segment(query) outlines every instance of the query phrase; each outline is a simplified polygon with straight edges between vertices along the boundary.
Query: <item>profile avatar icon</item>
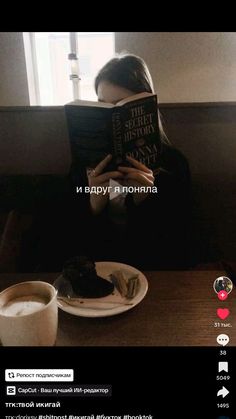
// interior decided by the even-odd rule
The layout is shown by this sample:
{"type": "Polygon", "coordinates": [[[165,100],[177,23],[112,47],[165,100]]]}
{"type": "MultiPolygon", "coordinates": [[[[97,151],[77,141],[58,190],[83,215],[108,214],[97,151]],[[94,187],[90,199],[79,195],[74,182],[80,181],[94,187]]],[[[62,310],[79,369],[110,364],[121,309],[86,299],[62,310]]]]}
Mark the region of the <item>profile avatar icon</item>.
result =
{"type": "Polygon", "coordinates": [[[225,291],[228,295],[232,290],[233,288],[233,284],[231,280],[231,279],[225,276],[220,276],[222,277],[218,277],[214,282],[213,286],[214,290],[217,294],[221,291],[225,291]]]}

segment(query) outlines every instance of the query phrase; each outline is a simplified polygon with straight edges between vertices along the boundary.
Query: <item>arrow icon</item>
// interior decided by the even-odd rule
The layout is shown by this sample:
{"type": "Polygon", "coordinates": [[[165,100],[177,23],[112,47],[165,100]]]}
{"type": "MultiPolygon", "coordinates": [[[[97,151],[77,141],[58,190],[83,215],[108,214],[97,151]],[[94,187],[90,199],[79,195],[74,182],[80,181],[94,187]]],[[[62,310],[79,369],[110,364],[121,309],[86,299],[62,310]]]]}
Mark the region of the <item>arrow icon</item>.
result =
{"type": "Polygon", "coordinates": [[[217,394],[217,396],[222,396],[223,398],[227,396],[229,393],[229,392],[223,385],[222,389],[219,390],[217,394]]]}

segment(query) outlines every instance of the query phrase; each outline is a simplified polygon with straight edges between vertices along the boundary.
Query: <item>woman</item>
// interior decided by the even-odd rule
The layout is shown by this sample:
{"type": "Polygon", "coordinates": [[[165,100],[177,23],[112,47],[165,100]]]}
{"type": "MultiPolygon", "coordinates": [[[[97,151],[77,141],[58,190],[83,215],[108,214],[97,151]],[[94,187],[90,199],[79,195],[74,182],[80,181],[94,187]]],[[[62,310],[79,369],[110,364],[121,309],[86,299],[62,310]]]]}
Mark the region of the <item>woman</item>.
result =
{"type": "MultiPolygon", "coordinates": [[[[131,193],[120,195],[115,199],[110,200],[108,191],[105,195],[85,194],[77,199],[75,212],[77,220],[77,228],[73,230],[79,232],[79,237],[75,235],[71,243],[81,242],[79,247],[77,243],[77,251],[91,253],[96,260],[112,260],[127,263],[143,269],[183,269],[192,265],[191,242],[191,187],[189,167],[186,158],[177,150],[171,146],[164,132],[161,121],[160,114],[158,114],[162,147],[159,165],[154,173],[147,167],[132,158],[127,158],[132,167],[118,167],[115,172],[103,172],[113,156],[109,155],[93,170],[83,170],[78,173],[78,168],[72,173],[73,185],[105,186],[112,179],[123,185],[136,186],[156,186],[159,193],[131,193]]],[[[99,101],[115,104],[121,100],[138,93],[145,92],[154,93],[152,80],[148,69],[145,63],[141,58],[134,55],[127,54],[118,56],[109,61],[99,72],[95,80],[95,88],[99,101]]]]}
{"type": "MultiPolygon", "coordinates": [[[[110,260],[126,263],[141,269],[186,269],[192,265],[191,224],[191,187],[189,167],[185,157],[177,150],[171,146],[164,132],[161,121],[160,114],[158,115],[162,148],[158,166],[154,173],[147,167],[132,158],[128,158],[131,167],[118,167],[115,172],[103,172],[113,156],[109,155],[92,171],[87,168],[72,168],[69,177],[70,187],[65,186],[61,195],[54,193],[54,207],[50,209],[44,208],[45,217],[38,218],[35,237],[41,237],[38,243],[36,262],[38,260],[37,270],[46,271],[61,271],[64,261],[73,256],[83,254],[90,255],[96,260],[110,260]],[[114,199],[109,199],[109,194],[102,195],[83,193],[79,194],[75,193],[76,186],[105,186],[112,180],[124,185],[133,186],[156,186],[158,193],[132,193],[120,194],[114,199]]],[[[109,102],[114,104],[122,99],[141,92],[154,93],[152,80],[148,69],[144,61],[139,57],[127,54],[118,56],[109,61],[99,72],[95,80],[95,88],[99,101],[109,102]]]]}

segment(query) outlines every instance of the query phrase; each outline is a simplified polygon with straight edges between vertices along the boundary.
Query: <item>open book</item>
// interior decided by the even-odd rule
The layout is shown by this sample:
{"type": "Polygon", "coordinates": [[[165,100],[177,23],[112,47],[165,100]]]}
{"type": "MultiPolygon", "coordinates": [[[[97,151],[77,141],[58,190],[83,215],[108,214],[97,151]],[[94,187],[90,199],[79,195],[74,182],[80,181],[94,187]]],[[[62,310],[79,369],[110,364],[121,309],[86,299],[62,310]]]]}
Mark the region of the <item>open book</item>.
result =
{"type": "Polygon", "coordinates": [[[146,92],[138,94],[133,95],[119,102],[115,105],[108,103],[77,100],[65,105],[65,110],[71,147],[72,159],[74,167],[82,166],[94,168],[108,154],[112,154],[113,158],[106,170],[112,170],[116,169],[118,165],[129,165],[126,156],[129,155],[153,170],[156,167],[160,152],[160,139],[157,108],[157,96],[146,92]]]}

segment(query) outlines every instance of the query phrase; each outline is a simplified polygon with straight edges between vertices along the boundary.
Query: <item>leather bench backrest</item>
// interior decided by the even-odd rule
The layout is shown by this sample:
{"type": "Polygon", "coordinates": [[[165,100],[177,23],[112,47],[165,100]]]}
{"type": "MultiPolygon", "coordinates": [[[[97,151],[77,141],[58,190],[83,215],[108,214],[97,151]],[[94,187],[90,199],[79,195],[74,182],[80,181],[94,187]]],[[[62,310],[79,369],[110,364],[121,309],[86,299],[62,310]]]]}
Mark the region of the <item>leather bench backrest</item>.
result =
{"type": "MultiPolygon", "coordinates": [[[[195,216],[201,240],[207,243],[208,259],[226,258],[234,260],[236,256],[236,225],[235,221],[236,205],[236,103],[221,103],[203,104],[166,104],[160,106],[164,121],[164,127],[171,142],[184,153],[189,162],[192,176],[195,206],[194,208],[195,216]]],[[[19,175],[61,175],[68,173],[71,161],[70,151],[65,116],[63,107],[1,107],[0,112],[0,176],[19,175]]]]}

